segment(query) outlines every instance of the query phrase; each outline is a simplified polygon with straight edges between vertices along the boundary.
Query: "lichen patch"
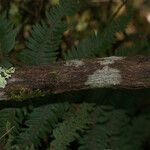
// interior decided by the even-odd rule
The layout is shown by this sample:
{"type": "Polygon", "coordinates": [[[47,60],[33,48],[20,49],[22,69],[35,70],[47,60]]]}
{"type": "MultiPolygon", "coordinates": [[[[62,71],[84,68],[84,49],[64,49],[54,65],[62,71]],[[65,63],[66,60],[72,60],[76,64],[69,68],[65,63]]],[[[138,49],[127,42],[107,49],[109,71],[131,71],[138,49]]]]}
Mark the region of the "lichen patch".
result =
{"type": "Polygon", "coordinates": [[[5,88],[5,87],[7,83],[7,78],[8,80],[15,71],[15,68],[14,67],[8,68],[10,69],[0,67],[0,88],[5,88]]]}
{"type": "Polygon", "coordinates": [[[101,58],[99,62],[100,62],[100,65],[106,65],[113,64],[115,61],[124,59],[124,57],[110,56],[112,57],[109,57],[101,58]]]}
{"type": "Polygon", "coordinates": [[[65,66],[72,66],[79,67],[84,65],[84,62],[81,60],[70,60],[66,62],[65,66]]]}
{"type": "Polygon", "coordinates": [[[96,88],[107,87],[111,87],[113,85],[119,85],[121,81],[121,75],[119,70],[117,69],[111,68],[107,66],[106,66],[101,69],[96,70],[92,75],[89,75],[88,79],[85,83],[85,85],[86,85],[96,88]]]}

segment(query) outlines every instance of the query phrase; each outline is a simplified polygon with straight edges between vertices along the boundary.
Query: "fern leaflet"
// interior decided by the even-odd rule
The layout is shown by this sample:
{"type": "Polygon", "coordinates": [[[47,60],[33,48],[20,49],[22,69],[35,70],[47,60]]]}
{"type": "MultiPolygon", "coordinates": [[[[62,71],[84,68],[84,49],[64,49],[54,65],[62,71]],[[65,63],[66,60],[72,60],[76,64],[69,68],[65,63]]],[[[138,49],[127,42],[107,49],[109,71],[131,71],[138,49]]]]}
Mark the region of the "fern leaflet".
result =
{"type": "Polygon", "coordinates": [[[93,108],[93,106],[92,104],[88,104],[84,103],[85,104],[81,104],[77,110],[73,109],[70,113],[67,113],[64,121],[56,127],[53,131],[53,135],[55,139],[51,142],[50,148],[51,150],[55,149],[56,150],[65,150],[70,143],[76,139],[80,137],[79,133],[82,132],[87,128],[90,121],[89,114],[90,110],[91,112],[93,108]]]}
{"type": "Polygon", "coordinates": [[[6,19],[6,14],[2,14],[0,17],[0,57],[1,67],[2,65],[6,66],[10,66],[11,65],[9,61],[9,55],[10,51],[14,48],[15,44],[15,40],[18,32],[19,31],[18,29],[20,28],[14,28],[14,27],[11,22],[6,19]]]}
{"type": "Polygon", "coordinates": [[[41,138],[45,138],[48,134],[50,134],[52,130],[59,121],[63,115],[67,110],[69,106],[69,104],[67,103],[63,103],[61,104],[57,104],[53,105],[53,104],[48,105],[39,107],[40,108],[35,108],[31,114],[30,113],[29,119],[25,122],[26,126],[18,136],[17,135],[16,141],[16,145],[20,147],[21,150],[23,150],[27,148],[27,147],[29,148],[34,146],[36,148],[40,145],[41,141],[41,138]]]}

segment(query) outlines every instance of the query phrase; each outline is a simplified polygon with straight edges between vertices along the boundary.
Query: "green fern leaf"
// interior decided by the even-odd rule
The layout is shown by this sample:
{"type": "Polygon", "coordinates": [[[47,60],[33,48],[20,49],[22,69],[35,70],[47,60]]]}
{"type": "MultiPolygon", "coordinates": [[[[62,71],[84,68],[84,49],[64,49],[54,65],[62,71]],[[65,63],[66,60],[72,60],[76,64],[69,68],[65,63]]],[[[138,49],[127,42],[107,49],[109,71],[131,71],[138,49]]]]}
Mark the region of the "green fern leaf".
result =
{"type": "Polygon", "coordinates": [[[50,10],[50,12],[46,11],[46,16],[48,20],[52,27],[56,26],[55,25],[60,23],[63,17],[73,15],[78,11],[80,7],[80,3],[76,0],[60,0],[59,3],[60,4],[50,10]]]}
{"type": "Polygon", "coordinates": [[[78,110],[73,109],[71,112],[66,115],[65,120],[56,127],[53,131],[53,135],[55,139],[51,142],[50,149],[61,150],[66,150],[70,143],[76,139],[80,137],[79,132],[83,132],[87,127],[90,121],[89,114],[92,110],[93,109],[93,105],[92,104],[88,104],[84,103],[79,106],[78,110]]]}
{"type": "Polygon", "coordinates": [[[26,43],[27,49],[26,49],[19,55],[19,59],[21,59],[21,61],[28,65],[32,65],[45,64],[56,61],[57,56],[58,52],[57,51],[59,47],[61,39],[62,34],[66,29],[66,24],[64,23],[61,24],[61,28],[60,25],[56,26],[55,29],[49,29],[49,27],[44,23],[41,24],[38,24],[34,26],[33,25],[32,35],[28,40],[26,43]]]}
{"type": "Polygon", "coordinates": [[[70,50],[68,50],[68,52],[64,54],[65,59],[67,60],[70,59],[68,60],[74,59],[89,58],[91,58],[94,54],[94,50],[96,50],[98,45],[97,44],[97,35],[96,37],[95,33],[91,33],[93,34],[89,37],[80,42],[79,45],[74,47],[70,50]]]}
{"type": "Polygon", "coordinates": [[[58,49],[59,49],[61,43],[61,39],[63,35],[64,31],[68,30],[67,29],[67,25],[66,20],[63,20],[63,17],[67,15],[72,15],[70,14],[75,13],[77,8],[78,8],[76,4],[79,4],[75,1],[77,0],[60,0],[60,4],[57,6],[53,8],[48,12],[46,12],[46,17],[47,15],[48,22],[50,22],[50,27],[45,23],[43,22],[34,26],[31,34],[31,37],[29,37],[27,43],[26,41],[26,46],[27,48],[19,55],[19,59],[23,62],[28,65],[31,65],[48,64],[56,61],[58,53],[58,49]]]}
{"type": "Polygon", "coordinates": [[[110,149],[115,150],[117,149],[112,149],[113,147],[111,141],[111,137],[114,136],[119,135],[121,134],[124,127],[129,121],[129,120],[124,111],[120,110],[113,110],[112,108],[108,107],[97,107],[95,111],[92,115],[93,116],[94,114],[94,117],[92,117],[93,122],[91,126],[91,130],[87,131],[86,135],[82,138],[80,140],[81,145],[79,149],[82,150],[97,150],[102,149],[102,150],[106,149],[110,149]]]}
{"type": "Polygon", "coordinates": [[[6,146],[10,143],[8,142],[12,142],[12,137],[18,134],[20,130],[20,124],[21,124],[23,119],[22,110],[18,109],[8,108],[9,109],[4,109],[0,110],[0,141],[3,141],[6,145],[6,146]]]}
{"type": "Polygon", "coordinates": [[[149,138],[150,136],[150,128],[149,130],[150,122],[150,117],[147,115],[142,115],[136,118],[129,117],[126,111],[124,110],[111,109],[106,107],[96,107],[94,114],[93,112],[92,117],[91,129],[87,131],[85,135],[81,138],[80,137],[80,142],[81,146],[78,148],[81,150],[97,150],[101,149],[103,150],[107,149],[116,150],[131,150],[135,149],[138,150],[142,150],[142,144],[144,144],[145,140],[149,138]]]}
{"type": "Polygon", "coordinates": [[[86,58],[94,56],[100,56],[98,57],[106,56],[106,51],[112,48],[113,44],[116,43],[117,40],[114,33],[124,31],[125,28],[129,22],[132,16],[132,8],[129,7],[128,14],[120,17],[115,20],[114,20],[105,27],[103,32],[98,31],[97,35],[93,34],[88,38],[87,38],[79,43],[79,45],[75,46],[70,50],[68,50],[68,52],[64,54],[65,59],[73,59],[86,58]]]}
{"type": "Polygon", "coordinates": [[[0,18],[0,59],[1,65],[4,64],[5,66],[5,63],[7,67],[8,63],[10,66],[8,58],[10,51],[14,48],[15,44],[15,40],[18,32],[19,30],[19,28],[14,28],[14,27],[11,22],[6,19],[6,15],[5,13],[1,15],[0,18]]]}
{"type": "Polygon", "coordinates": [[[133,44],[130,46],[126,48],[120,48],[115,51],[115,55],[118,56],[128,56],[143,55],[149,55],[150,53],[149,44],[148,40],[144,39],[143,41],[142,39],[140,40],[133,41],[133,44]]]}
{"type": "Polygon", "coordinates": [[[29,119],[25,122],[26,126],[18,136],[16,139],[16,145],[17,145],[22,149],[20,150],[25,150],[26,147],[32,147],[33,144],[36,149],[40,144],[41,143],[41,139],[46,137],[46,136],[52,132],[52,130],[54,127],[56,125],[67,110],[69,106],[69,104],[67,103],[58,104],[52,105],[54,104],[38,107],[40,108],[35,108],[31,114],[30,113],[29,119]]]}
{"type": "Polygon", "coordinates": [[[125,30],[125,29],[132,17],[133,11],[133,9],[129,4],[128,8],[127,13],[126,15],[122,15],[122,16],[118,18],[113,20],[114,21],[110,22],[110,25],[108,22],[108,24],[102,33],[99,32],[98,35],[99,42],[98,40],[99,45],[97,50],[95,52],[96,55],[99,56],[104,56],[104,53],[106,56],[106,51],[111,49],[114,43],[115,44],[117,40],[117,38],[115,36],[116,31],[117,32],[121,32],[125,30]]]}

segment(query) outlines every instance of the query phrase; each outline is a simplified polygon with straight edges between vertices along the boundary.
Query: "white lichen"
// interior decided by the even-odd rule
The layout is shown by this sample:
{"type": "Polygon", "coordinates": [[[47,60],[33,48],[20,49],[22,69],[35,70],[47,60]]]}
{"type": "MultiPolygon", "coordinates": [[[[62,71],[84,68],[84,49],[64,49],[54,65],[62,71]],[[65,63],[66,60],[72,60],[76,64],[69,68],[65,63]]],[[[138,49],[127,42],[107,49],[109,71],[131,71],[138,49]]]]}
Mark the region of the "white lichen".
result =
{"type": "Polygon", "coordinates": [[[5,87],[7,83],[7,78],[8,80],[15,71],[15,68],[14,67],[8,68],[10,69],[0,67],[0,88],[5,88],[5,87]]]}
{"type": "Polygon", "coordinates": [[[101,69],[96,70],[92,75],[89,75],[88,79],[85,84],[86,85],[96,88],[107,87],[111,87],[113,85],[119,85],[121,81],[121,75],[119,70],[118,69],[114,69],[107,66],[106,66],[101,69]]]}
{"type": "Polygon", "coordinates": [[[101,65],[107,65],[115,63],[115,61],[124,59],[124,57],[111,56],[111,57],[100,58],[100,62],[99,60],[100,64],[101,65]]]}
{"type": "Polygon", "coordinates": [[[70,66],[79,67],[84,65],[84,62],[81,60],[70,60],[66,62],[65,66],[70,66]]]}

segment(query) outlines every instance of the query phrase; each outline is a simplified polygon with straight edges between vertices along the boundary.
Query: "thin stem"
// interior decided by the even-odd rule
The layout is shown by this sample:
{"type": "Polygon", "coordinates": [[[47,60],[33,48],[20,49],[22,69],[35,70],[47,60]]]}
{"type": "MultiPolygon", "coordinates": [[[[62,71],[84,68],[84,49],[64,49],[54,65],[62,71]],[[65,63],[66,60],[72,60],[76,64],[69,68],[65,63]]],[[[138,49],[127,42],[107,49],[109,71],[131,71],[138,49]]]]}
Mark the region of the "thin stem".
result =
{"type": "Polygon", "coordinates": [[[123,2],[118,8],[115,13],[111,16],[109,20],[111,20],[108,22],[112,22],[113,20],[117,15],[123,7],[127,2],[128,1],[123,1],[123,2]]]}
{"type": "Polygon", "coordinates": [[[4,134],[0,137],[0,140],[3,138],[13,130],[14,127],[15,129],[15,126],[12,127],[4,134]]]}

